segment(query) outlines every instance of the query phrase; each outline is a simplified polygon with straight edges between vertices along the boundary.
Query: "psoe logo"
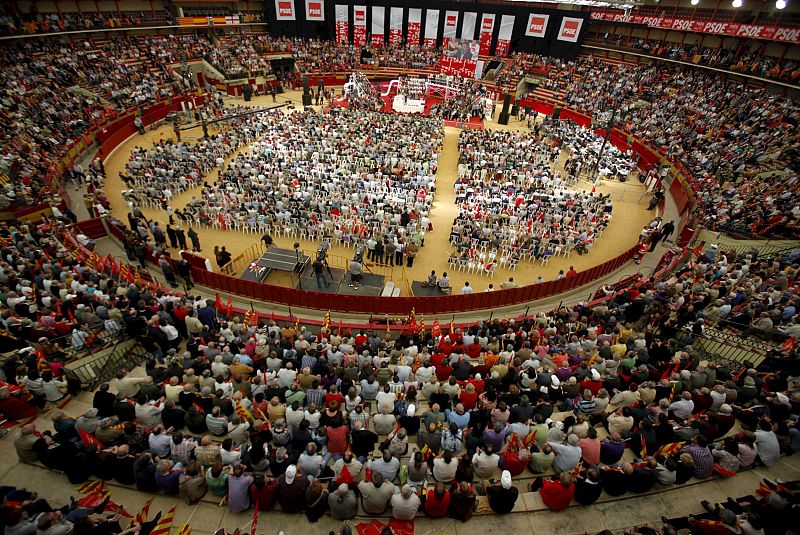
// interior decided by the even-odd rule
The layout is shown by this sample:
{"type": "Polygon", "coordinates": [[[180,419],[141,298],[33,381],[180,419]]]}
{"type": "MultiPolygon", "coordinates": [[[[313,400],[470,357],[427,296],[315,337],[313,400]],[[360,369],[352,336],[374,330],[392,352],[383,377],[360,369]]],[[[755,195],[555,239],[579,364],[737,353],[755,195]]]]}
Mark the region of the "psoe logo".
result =
{"type": "Polygon", "coordinates": [[[569,21],[564,24],[561,36],[566,37],[576,37],[578,30],[578,23],[569,21]]]}
{"type": "Polygon", "coordinates": [[[313,17],[320,17],[322,14],[321,4],[319,3],[309,3],[309,14],[313,17]]]}
{"type": "Polygon", "coordinates": [[[446,24],[449,26],[455,26],[457,22],[457,20],[456,16],[452,15],[450,16],[448,16],[447,19],[446,24]]]}
{"type": "Polygon", "coordinates": [[[365,12],[363,11],[355,11],[355,20],[360,22],[365,21],[365,12]]]}
{"type": "Polygon", "coordinates": [[[543,19],[532,19],[529,29],[529,33],[544,33],[544,23],[543,19]]]}
{"type": "Polygon", "coordinates": [[[487,18],[483,20],[482,28],[485,30],[492,30],[493,28],[493,19],[489,18],[487,18]]]}
{"type": "Polygon", "coordinates": [[[291,2],[279,2],[278,6],[279,8],[279,16],[293,16],[293,7],[291,2]]]}

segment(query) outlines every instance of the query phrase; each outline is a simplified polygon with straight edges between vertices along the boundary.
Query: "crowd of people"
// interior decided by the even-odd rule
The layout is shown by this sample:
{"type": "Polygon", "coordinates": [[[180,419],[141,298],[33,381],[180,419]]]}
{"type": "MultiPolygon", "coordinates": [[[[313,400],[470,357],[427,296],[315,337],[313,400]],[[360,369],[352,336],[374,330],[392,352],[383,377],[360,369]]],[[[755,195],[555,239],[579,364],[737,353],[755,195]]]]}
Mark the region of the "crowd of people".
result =
{"type": "Polygon", "coordinates": [[[100,12],[67,13],[63,12],[21,14],[14,11],[8,12],[4,10],[0,15],[0,31],[5,35],[33,34],[89,30],[125,28],[147,26],[174,24],[174,19],[165,12],[152,10],[148,13],[141,12],[100,12]]]}
{"type": "Polygon", "coordinates": [[[575,246],[589,247],[599,238],[611,217],[611,200],[600,195],[568,189],[575,177],[563,177],[560,171],[552,172],[561,152],[559,147],[547,142],[537,132],[517,132],[478,130],[463,130],[459,139],[459,178],[455,183],[459,213],[451,230],[451,241],[457,250],[456,255],[469,261],[485,252],[484,265],[491,265],[496,260],[517,261],[524,257],[541,259],[572,250],[575,246]]]}
{"type": "Polygon", "coordinates": [[[4,361],[0,407],[5,416],[22,419],[58,401],[69,387],[49,338],[57,329],[78,332],[90,326],[136,338],[149,354],[142,373],[122,369],[94,394],[93,407],[79,416],[52,409],[53,430],[25,425],[13,439],[20,459],[60,470],[75,485],[92,477],[179,496],[194,504],[209,492],[236,513],[254,506],[304,514],[313,522],[328,511],[336,519],[352,518],[358,511],[409,520],[418,514],[467,520],[477,511],[512,512],[522,490],[538,491],[546,507],[561,511],[572,503],[589,504],[601,497],[668,487],[719,473],[727,475],[760,464],[774,467],[782,453],[800,452],[800,396],[795,383],[800,369],[796,347],[774,352],[756,367],[701,355],[693,344],[707,329],[729,326],[757,336],[799,335],[796,260],[708,250],[666,282],[643,281],[590,308],[580,305],[513,321],[490,321],[440,334],[420,330],[395,337],[220,315],[211,300],[136,285],[118,286],[112,278],[73,259],[54,239],[31,227],[31,242],[13,226],[3,225],[1,233],[15,245],[2,250],[10,264],[25,266],[20,272],[3,271],[3,323],[11,338],[32,349],[4,361]],[[28,405],[25,414],[10,414],[28,405]]]}
{"type": "Polygon", "coordinates": [[[250,149],[236,156],[213,183],[205,184],[201,192],[176,214],[180,219],[261,233],[297,235],[321,241],[326,236],[343,244],[382,242],[394,253],[406,254],[409,246],[413,259],[429,225],[428,215],[435,193],[435,176],[443,135],[442,123],[434,120],[379,113],[366,113],[334,108],[329,114],[298,110],[287,115],[277,111],[253,115],[235,129],[237,135],[250,142],[250,149]]]}
{"type": "Polygon", "coordinates": [[[556,122],[548,121],[543,128],[543,132],[552,139],[558,140],[562,145],[570,150],[570,156],[569,161],[565,163],[565,169],[571,176],[578,177],[582,171],[596,170],[598,178],[615,178],[620,181],[626,181],[631,173],[636,168],[631,148],[626,153],[620,150],[610,142],[606,141],[592,129],[582,127],[571,121],[560,121],[556,122]]]}

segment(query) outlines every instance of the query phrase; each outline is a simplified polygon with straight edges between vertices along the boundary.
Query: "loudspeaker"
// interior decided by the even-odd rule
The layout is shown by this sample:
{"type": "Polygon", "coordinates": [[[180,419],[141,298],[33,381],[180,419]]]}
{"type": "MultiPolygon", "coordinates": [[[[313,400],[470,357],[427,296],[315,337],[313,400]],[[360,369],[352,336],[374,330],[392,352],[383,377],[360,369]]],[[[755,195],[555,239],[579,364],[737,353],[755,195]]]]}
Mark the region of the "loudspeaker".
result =
{"type": "Polygon", "coordinates": [[[559,120],[561,110],[556,106],[554,106],[553,116],[552,114],[553,121],[554,120],[559,120]]]}
{"type": "Polygon", "coordinates": [[[318,89],[321,90],[324,88],[324,82],[322,78],[319,78],[318,81],[318,89]]]}
{"type": "Polygon", "coordinates": [[[519,114],[519,100],[515,100],[511,111],[511,115],[515,117],[519,114]]]}
{"type": "Polygon", "coordinates": [[[502,113],[508,114],[510,105],[511,103],[511,96],[510,94],[506,94],[504,98],[503,108],[502,109],[502,113]]]}
{"type": "Polygon", "coordinates": [[[312,104],[312,98],[310,94],[303,94],[302,97],[302,101],[304,106],[311,106],[312,104]]]}
{"type": "Polygon", "coordinates": [[[507,125],[509,124],[509,120],[510,114],[506,111],[502,111],[499,115],[498,122],[499,124],[503,125],[507,125]]]}
{"type": "Polygon", "coordinates": [[[252,89],[250,85],[245,83],[242,87],[242,92],[244,99],[244,101],[248,102],[251,100],[252,94],[252,89]]]}
{"type": "Polygon", "coordinates": [[[309,93],[309,81],[307,76],[304,76],[303,79],[303,89],[304,95],[310,94],[309,93]]]}

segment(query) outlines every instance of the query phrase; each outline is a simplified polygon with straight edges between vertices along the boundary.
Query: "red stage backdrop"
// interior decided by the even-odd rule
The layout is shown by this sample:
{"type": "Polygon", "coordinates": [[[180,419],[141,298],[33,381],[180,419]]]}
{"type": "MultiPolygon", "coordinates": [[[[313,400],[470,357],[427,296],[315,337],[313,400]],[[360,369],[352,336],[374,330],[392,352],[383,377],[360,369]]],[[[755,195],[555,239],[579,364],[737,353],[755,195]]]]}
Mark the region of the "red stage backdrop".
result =
{"type": "Polygon", "coordinates": [[[469,59],[458,58],[454,57],[442,56],[440,63],[440,67],[439,71],[441,74],[458,76],[466,78],[474,78],[477,65],[477,62],[469,59]]]}

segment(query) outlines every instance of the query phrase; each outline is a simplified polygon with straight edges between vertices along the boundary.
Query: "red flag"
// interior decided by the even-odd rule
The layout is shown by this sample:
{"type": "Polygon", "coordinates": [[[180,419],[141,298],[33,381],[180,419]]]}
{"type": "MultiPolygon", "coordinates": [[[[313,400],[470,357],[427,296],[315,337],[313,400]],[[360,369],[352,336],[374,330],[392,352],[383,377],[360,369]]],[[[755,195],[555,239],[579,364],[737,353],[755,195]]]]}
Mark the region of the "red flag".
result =
{"type": "Polygon", "coordinates": [[[117,273],[119,268],[118,267],[112,255],[109,253],[106,257],[105,261],[108,266],[109,266],[112,273],[112,274],[116,274],[117,273]]]}
{"type": "Polygon", "coordinates": [[[37,347],[35,351],[36,362],[37,364],[37,368],[40,373],[47,370],[49,368],[44,351],[41,347],[37,347]]]}
{"type": "Polygon", "coordinates": [[[257,499],[254,505],[254,510],[251,528],[250,535],[256,535],[257,528],[258,524],[259,506],[257,499]]]}
{"type": "Polygon", "coordinates": [[[441,328],[439,320],[437,315],[433,323],[431,335],[435,338],[437,338],[442,335],[441,334],[441,328]]]}
{"type": "Polygon", "coordinates": [[[225,309],[218,293],[216,293],[215,304],[215,309],[220,312],[224,312],[225,309]]]}
{"type": "Polygon", "coordinates": [[[99,450],[105,449],[105,446],[93,435],[82,429],[78,430],[81,441],[84,443],[85,447],[95,444],[99,450]]]}
{"type": "Polygon", "coordinates": [[[232,316],[233,312],[232,298],[230,295],[227,303],[226,314],[228,317],[232,316]]]}
{"type": "Polygon", "coordinates": [[[646,458],[648,456],[647,451],[647,447],[646,440],[644,434],[640,433],[641,449],[641,456],[642,458],[646,458]]]}
{"type": "Polygon", "coordinates": [[[354,481],[352,474],[347,466],[343,464],[343,466],[338,479],[335,482],[336,485],[346,484],[351,485],[354,481]]]}

